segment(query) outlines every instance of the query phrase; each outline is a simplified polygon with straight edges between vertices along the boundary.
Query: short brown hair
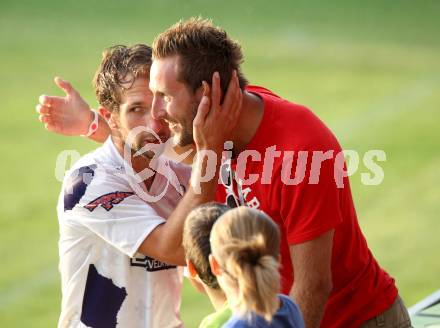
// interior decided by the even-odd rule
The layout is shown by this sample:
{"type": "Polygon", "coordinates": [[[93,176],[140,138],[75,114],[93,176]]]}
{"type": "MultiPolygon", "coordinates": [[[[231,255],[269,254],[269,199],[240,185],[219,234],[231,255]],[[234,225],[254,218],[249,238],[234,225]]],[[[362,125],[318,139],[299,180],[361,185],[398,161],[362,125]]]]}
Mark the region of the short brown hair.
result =
{"type": "Polygon", "coordinates": [[[93,80],[93,84],[99,104],[111,111],[115,110],[119,110],[121,99],[121,90],[128,89],[122,85],[130,82],[132,84],[137,77],[143,75],[149,77],[149,73],[152,61],[152,48],[144,44],[137,44],[132,46],[118,45],[107,48],[103,53],[103,57],[100,66],[96,72],[93,80]]]}
{"type": "Polygon", "coordinates": [[[209,256],[211,254],[210,239],[210,235],[212,227],[218,218],[223,214],[230,209],[227,205],[214,202],[210,202],[199,206],[192,210],[186,219],[183,232],[183,246],[185,250],[186,257],[193,265],[200,279],[208,286],[215,289],[220,289],[217,280],[210,269],[209,256]]]}
{"type": "Polygon", "coordinates": [[[180,70],[178,74],[178,79],[186,84],[193,93],[201,86],[203,80],[211,84],[213,72],[218,71],[221,79],[221,88],[224,95],[232,75],[233,70],[237,71],[240,87],[244,89],[248,82],[241,71],[240,65],[243,61],[243,56],[240,45],[236,42],[230,39],[225,31],[218,27],[214,26],[210,20],[199,18],[191,18],[188,20],[178,22],[156,37],[153,43],[153,59],[159,59],[179,55],[180,70]]]}

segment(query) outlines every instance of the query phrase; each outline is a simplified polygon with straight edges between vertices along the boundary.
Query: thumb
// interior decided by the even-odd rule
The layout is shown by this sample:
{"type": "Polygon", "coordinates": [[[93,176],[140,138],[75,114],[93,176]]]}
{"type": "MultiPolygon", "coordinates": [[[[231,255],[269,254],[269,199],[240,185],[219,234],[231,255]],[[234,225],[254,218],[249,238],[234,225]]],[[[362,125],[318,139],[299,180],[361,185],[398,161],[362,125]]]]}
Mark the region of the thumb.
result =
{"type": "Polygon", "coordinates": [[[210,100],[207,96],[203,96],[198,107],[198,110],[195,117],[193,121],[193,127],[202,127],[205,120],[210,110],[210,100]]]}
{"type": "Polygon", "coordinates": [[[64,80],[59,77],[55,77],[54,80],[55,84],[60,88],[69,96],[70,96],[77,92],[76,91],[71,85],[69,82],[64,80]]]}
{"type": "Polygon", "coordinates": [[[205,96],[210,97],[211,93],[211,90],[209,85],[206,81],[202,81],[203,91],[203,96],[205,96]]]}

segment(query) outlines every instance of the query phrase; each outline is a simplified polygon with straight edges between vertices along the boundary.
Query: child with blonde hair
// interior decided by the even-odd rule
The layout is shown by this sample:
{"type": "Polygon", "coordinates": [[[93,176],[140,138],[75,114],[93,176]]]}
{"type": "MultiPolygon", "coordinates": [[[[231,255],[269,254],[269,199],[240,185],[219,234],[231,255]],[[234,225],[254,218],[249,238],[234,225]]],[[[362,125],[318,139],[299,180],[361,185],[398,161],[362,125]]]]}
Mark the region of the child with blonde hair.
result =
{"type": "Polygon", "coordinates": [[[226,212],[220,217],[214,225],[210,235],[211,249],[210,263],[213,274],[217,276],[217,280],[225,294],[233,314],[223,327],[231,328],[252,327],[283,327],[296,328],[305,327],[299,308],[289,297],[279,294],[280,286],[279,262],[280,234],[278,227],[267,215],[260,211],[244,207],[239,207],[226,212]]]}

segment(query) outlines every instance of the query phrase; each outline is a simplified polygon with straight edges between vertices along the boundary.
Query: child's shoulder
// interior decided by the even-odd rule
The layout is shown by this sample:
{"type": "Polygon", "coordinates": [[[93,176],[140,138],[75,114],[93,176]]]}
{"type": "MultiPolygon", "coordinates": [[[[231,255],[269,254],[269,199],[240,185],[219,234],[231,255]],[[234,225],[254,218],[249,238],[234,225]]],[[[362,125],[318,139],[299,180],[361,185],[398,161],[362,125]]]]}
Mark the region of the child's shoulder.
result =
{"type": "Polygon", "coordinates": [[[231,310],[227,304],[225,304],[225,305],[222,309],[207,316],[203,319],[199,326],[199,328],[220,328],[229,320],[232,315],[232,314],[231,310]]]}
{"type": "Polygon", "coordinates": [[[305,327],[302,315],[298,305],[289,297],[285,295],[281,294],[279,294],[279,298],[282,302],[282,304],[279,310],[276,315],[277,316],[289,318],[291,322],[291,327],[300,328],[301,328],[305,327]]]}

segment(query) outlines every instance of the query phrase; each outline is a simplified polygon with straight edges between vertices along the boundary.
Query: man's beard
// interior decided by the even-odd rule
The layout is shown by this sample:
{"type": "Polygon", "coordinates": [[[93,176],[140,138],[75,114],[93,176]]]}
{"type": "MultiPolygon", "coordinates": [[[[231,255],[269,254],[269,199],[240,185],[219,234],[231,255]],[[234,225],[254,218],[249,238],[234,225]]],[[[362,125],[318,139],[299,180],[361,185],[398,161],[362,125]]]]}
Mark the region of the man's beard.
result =
{"type": "Polygon", "coordinates": [[[174,143],[179,146],[182,147],[189,145],[194,143],[193,132],[193,121],[197,113],[198,107],[198,103],[194,102],[191,111],[191,116],[190,120],[185,120],[184,124],[181,124],[181,130],[180,134],[174,136],[174,143]]]}
{"type": "Polygon", "coordinates": [[[176,135],[174,140],[176,145],[182,147],[192,144],[194,142],[192,128],[183,127],[181,133],[178,135],[176,135]]]}
{"type": "Polygon", "coordinates": [[[156,155],[157,154],[153,151],[151,151],[139,152],[141,148],[142,147],[133,147],[131,148],[132,156],[139,156],[149,160],[153,159],[156,155]]]}
{"type": "Polygon", "coordinates": [[[156,136],[153,134],[146,135],[142,135],[142,137],[134,141],[130,146],[132,156],[140,156],[146,159],[150,160],[161,155],[164,152],[167,140],[170,136],[160,135],[156,136]]]}
{"type": "Polygon", "coordinates": [[[131,147],[132,152],[133,156],[141,156],[145,158],[150,160],[156,157],[161,155],[164,152],[165,148],[165,141],[162,142],[162,143],[155,144],[157,143],[137,143],[131,147]],[[149,149],[145,150],[141,149],[147,145],[149,145],[149,149]]]}

